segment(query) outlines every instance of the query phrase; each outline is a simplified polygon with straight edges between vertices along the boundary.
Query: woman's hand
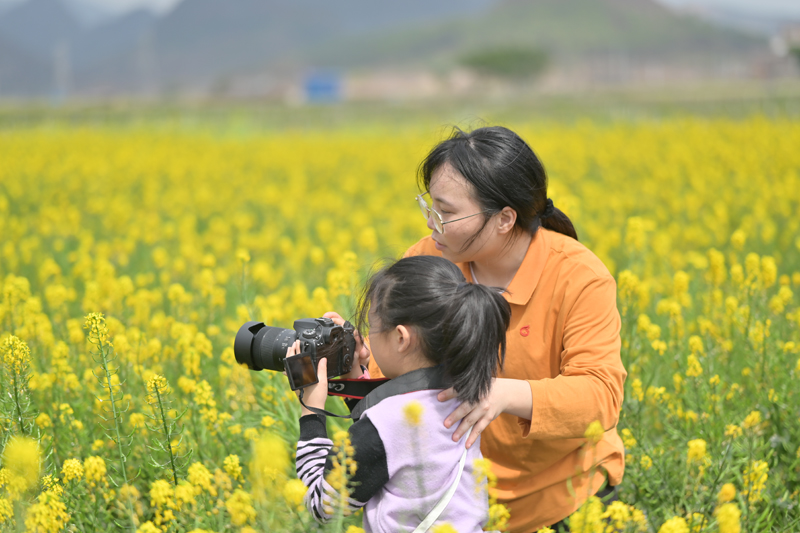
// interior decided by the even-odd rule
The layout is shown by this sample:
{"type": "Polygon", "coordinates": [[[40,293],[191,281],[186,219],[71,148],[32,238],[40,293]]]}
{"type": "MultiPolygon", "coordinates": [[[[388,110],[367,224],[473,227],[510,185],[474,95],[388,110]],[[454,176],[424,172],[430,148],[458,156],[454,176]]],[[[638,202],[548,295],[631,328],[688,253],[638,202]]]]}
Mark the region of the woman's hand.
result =
{"type": "MultiPolygon", "coordinates": [[[[371,354],[359,332],[356,330],[354,333],[356,344],[354,362],[352,371],[340,377],[344,379],[356,379],[363,375],[362,366],[368,367],[371,354]]],[[[332,319],[335,324],[339,325],[343,325],[345,321],[337,312],[327,312],[322,317],[332,319]]]]}
{"type": "MultiPolygon", "coordinates": [[[[461,404],[445,419],[444,424],[446,428],[450,428],[457,422],[461,422],[452,437],[456,443],[472,427],[472,431],[466,442],[466,447],[470,448],[485,428],[502,413],[512,414],[530,420],[532,409],[532,400],[529,383],[524,380],[498,378],[493,380],[490,392],[483,400],[476,404],[465,402],[461,404]]],[[[438,401],[444,402],[457,397],[455,389],[451,388],[438,393],[438,401]]]]}
{"type": "MultiPolygon", "coordinates": [[[[303,393],[303,401],[307,406],[319,409],[324,409],[328,391],[327,370],[327,358],[323,358],[319,360],[317,370],[318,383],[313,385],[308,386],[302,389],[303,393]]],[[[300,341],[298,340],[287,349],[286,358],[300,353],[300,341]]],[[[304,407],[302,407],[301,417],[313,413],[304,407]]]]}

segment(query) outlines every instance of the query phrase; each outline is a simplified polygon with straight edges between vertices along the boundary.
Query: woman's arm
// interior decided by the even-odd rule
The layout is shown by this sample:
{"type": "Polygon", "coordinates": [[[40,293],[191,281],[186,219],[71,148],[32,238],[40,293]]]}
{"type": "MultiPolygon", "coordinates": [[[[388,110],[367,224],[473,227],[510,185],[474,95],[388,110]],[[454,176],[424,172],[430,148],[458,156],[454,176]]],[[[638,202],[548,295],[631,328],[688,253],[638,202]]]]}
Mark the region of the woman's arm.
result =
{"type": "Polygon", "coordinates": [[[624,382],[627,374],[621,362],[620,317],[616,304],[616,284],[614,278],[608,274],[593,279],[586,284],[569,307],[565,321],[559,374],[553,379],[529,380],[534,404],[529,424],[523,426],[523,436],[541,440],[548,439],[581,438],[592,421],[599,421],[606,432],[616,427],[623,400],[624,382]]]}
{"type": "MultiPolygon", "coordinates": [[[[532,401],[531,388],[528,381],[515,379],[497,378],[493,382],[489,395],[478,404],[462,403],[444,421],[445,427],[449,428],[457,422],[461,421],[453,436],[453,440],[457,442],[471,427],[473,430],[466,442],[466,447],[470,448],[490,422],[502,413],[512,414],[521,418],[530,419],[532,410],[532,401]]],[[[451,388],[439,393],[438,400],[443,402],[456,397],[455,389],[451,388]]]]}

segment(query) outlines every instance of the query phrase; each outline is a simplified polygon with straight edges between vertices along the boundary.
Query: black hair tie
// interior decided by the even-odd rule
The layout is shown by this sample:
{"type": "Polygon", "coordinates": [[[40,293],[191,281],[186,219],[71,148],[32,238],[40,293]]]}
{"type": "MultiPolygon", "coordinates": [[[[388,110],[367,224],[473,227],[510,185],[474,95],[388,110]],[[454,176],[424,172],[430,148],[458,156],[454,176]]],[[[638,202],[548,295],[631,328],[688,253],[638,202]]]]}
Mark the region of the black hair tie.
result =
{"type": "Polygon", "coordinates": [[[555,208],[553,202],[550,198],[547,198],[544,210],[539,214],[539,219],[544,219],[550,217],[555,214],[555,208]]]}
{"type": "Polygon", "coordinates": [[[456,292],[459,292],[464,288],[471,284],[467,282],[461,282],[457,285],[456,292]]]}

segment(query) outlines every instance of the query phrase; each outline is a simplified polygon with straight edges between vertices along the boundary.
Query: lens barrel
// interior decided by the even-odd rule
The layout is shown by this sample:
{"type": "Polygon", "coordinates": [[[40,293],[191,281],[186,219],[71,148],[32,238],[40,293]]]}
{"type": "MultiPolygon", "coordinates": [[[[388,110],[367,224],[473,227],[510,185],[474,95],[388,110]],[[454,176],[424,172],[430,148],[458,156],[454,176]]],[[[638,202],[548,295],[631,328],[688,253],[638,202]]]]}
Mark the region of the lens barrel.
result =
{"type": "Polygon", "coordinates": [[[263,322],[249,321],[240,328],[235,337],[234,346],[235,359],[238,363],[247,365],[250,370],[263,370],[284,371],[283,363],[288,347],[297,339],[295,330],[266,326],[263,322]]]}

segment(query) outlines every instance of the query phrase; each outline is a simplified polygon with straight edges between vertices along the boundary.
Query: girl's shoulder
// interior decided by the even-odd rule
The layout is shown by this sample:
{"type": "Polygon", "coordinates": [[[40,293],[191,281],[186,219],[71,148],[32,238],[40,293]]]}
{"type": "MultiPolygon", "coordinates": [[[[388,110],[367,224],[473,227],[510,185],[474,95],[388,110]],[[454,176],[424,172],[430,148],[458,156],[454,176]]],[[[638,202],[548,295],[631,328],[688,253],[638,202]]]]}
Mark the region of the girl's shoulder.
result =
{"type": "Polygon", "coordinates": [[[440,390],[421,390],[389,397],[368,409],[364,413],[383,437],[396,432],[407,432],[411,430],[425,431],[429,436],[434,437],[439,434],[447,434],[448,439],[454,429],[446,429],[443,425],[444,420],[455,408],[460,402],[454,399],[446,402],[440,402],[437,397],[440,390]]]}

